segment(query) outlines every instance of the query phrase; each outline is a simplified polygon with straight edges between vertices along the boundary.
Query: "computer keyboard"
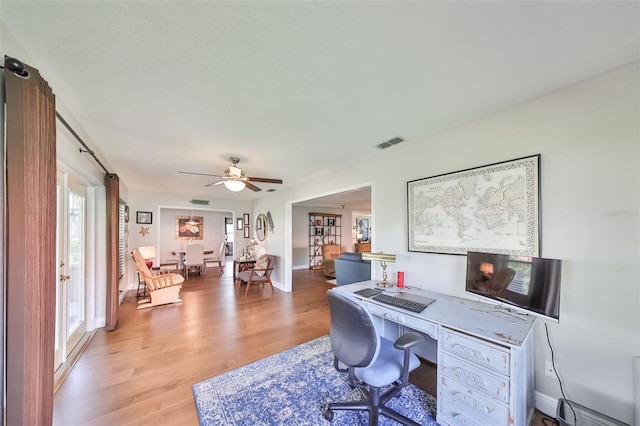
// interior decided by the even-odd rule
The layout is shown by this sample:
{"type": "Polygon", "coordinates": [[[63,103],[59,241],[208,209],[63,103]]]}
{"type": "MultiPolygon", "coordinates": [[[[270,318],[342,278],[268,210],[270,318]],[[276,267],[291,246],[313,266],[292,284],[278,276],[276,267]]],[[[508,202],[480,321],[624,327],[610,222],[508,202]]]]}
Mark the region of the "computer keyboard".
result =
{"type": "Polygon", "coordinates": [[[403,299],[385,294],[380,294],[373,297],[372,299],[386,304],[408,310],[412,312],[420,313],[429,305],[414,301],[403,299]]]}

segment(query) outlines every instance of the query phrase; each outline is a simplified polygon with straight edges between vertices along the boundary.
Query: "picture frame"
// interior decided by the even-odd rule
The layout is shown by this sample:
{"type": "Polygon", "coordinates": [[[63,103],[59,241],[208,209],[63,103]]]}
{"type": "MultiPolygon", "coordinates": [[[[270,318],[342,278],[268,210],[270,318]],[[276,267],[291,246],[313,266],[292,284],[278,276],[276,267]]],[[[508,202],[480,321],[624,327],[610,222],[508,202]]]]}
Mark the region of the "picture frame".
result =
{"type": "Polygon", "coordinates": [[[244,226],[249,226],[250,224],[250,217],[249,213],[244,213],[243,216],[243,220],[244,226]]]}
{"type": "Polygon", "coordinates": [[[203,216],[176,216],[175,240],[203,240],[203,216]],[[197,224],[192,224],[186,222],[193,221],[197,222],[197,224]]]}
{"type": "Polygon", "coordinates": [[[241,218],[237,218],[237,224],[236,229],[238,230],[242,230],[243,228],[243,219],[241,218]]]}
{"type": "Polygon", "coordinates": [[[244,229],[244,238],[250,238],[250,228],[247,226],[245,226],[244,229]]]}
{"type": "Polygon", "coordinates": [[[333,218],[329,218],[328,221],[328,226],[335,226],[335,219],[333,218]]]}
{"type": "Polygon", "coordinates": [[[369,217],[355,217],[355,224],[356,238],[358,242],[368,242],[370,238],[369,232],[370,230],[369,217]]]}
{"type": "Polygon", "coordinates": [[[540,256],[540,223],[539,219],[540,193],[539,181],[540,171],[540,154],[415,180],[407,181],[408,251],[465,255],[469,251],[473,251],[520,256],[540,256]]]}
{"type": "Polygon", "coordinates": [[[316,228],[315,231],[315,235],[320,236],[324,235],[323,234],[323,228],[316,228]]]}
{"type": "Polygon", "coordinates": [[[142,211],[137,211],[136,214],[136,223],[139,224],[152,224],[152,212],[142,211]]]}

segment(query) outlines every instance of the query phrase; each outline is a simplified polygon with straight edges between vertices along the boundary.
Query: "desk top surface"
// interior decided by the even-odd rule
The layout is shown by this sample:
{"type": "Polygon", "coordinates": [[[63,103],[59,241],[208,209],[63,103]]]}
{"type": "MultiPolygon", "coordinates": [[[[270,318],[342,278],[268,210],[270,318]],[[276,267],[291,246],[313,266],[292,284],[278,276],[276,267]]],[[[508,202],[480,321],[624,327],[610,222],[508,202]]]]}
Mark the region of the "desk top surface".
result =
{"type": "Polygon", "coordinates": [[[385,294],[393,295],[399,291],[436,299],[426,309],[419,313],[412,312],[376,301],[369,297],[363,297],[353,293],[366,288],[380,288],[376,286],[377,281],[373,280],[335,287],[334,290],[350,293],[362,300],[399,313],[405,316],[427,321],[441,325],[501,344],[520,347],[531,330],[535,322],[535,317],[507,311],[494,305],[442,294],[411,287],[400,289],[396,287],[385,289],[385,294]]]}

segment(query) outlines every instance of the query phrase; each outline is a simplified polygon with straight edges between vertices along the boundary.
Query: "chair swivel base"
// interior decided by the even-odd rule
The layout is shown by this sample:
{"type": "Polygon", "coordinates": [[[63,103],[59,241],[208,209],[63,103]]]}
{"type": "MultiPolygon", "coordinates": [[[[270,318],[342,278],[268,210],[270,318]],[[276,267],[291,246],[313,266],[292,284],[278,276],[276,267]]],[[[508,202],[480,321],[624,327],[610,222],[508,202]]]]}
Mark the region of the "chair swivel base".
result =
{"type": "Polygon", "coordinates": [[[368,411],[369,415],[369,426],[374,426],[378,424],[379,415],[383,415],[396,421],[404,425],[415,426],[420,426],[420,424],[393,410],[385,406],[386,402],[394,397],[398,397],[401,390],[401,388],[394,387],[380,396],[380,388],[370,387],[369,391],[362,389],[367,399],[363,401],[353,401],[330,403],[327,407],[323,414],[324,418],[330,422],[334,420],[334,410],[351,410],[368,411]]]}

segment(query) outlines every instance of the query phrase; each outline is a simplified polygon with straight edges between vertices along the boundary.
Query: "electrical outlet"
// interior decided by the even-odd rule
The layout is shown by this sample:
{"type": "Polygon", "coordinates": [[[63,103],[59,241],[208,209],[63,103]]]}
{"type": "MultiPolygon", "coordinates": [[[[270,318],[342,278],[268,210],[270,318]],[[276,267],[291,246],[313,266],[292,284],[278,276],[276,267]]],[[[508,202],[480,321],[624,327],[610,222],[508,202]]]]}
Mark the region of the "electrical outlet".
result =
{"type": "Polygon", "coordinates": [[[556,373],[555,373],[552,362],[547,360],[546,362],[545,360],[545,375],[552,378],[557,379],[556,373]]]}

